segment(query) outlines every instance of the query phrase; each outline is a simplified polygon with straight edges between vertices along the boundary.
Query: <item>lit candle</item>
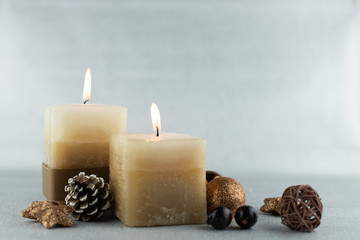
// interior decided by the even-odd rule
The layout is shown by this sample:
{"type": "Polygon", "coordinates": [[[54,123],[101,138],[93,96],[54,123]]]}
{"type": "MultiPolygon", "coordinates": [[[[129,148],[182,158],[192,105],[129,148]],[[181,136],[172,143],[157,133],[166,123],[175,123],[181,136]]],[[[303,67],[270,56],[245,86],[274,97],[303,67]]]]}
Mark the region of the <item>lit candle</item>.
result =
{"type": "Polygon", "coordinates": [[[204,223],[206,219],[206,189],[205,174],[206,140],[185,134],[169,133],[162,133],[159,110],[156,105],[152,103],[151,114],[155,133],[147,134],[129,134],[123,135],[117,134],[111,135],[110,156],[110,183],[114,199],[115,215],[125,224],[129,226],[143,226],[189,224],[204,223]]]}
{"type": "Polygon", "coordinates": [[[67,179],[83,171],[87,174],[96,174],[107,180],[108,176],[109,153],[110,135],[115,133],[122,134],[126,132],[127,114],[127,109],[119,106],[95,104],[90,104],[91,84],[91,73],[88,67],[85,76],[83,98],[82,104],[75,104],[57,105],[48,107],[45,112],[45,141],[44,150],[45,156],[43,164],[43,193],[45,198],[49,200],[63,201],[65,197],[64,187],[67,183],[67,179]]]}

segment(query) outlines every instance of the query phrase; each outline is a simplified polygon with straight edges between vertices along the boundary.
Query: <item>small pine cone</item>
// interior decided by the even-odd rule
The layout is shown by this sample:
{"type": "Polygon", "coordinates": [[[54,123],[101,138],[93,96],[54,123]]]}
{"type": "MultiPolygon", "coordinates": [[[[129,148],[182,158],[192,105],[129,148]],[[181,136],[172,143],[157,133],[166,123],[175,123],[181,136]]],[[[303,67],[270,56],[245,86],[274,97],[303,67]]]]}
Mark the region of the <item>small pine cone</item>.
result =
{"type": "Polygon", "coordinates": [[[65,187],[65,192],[68,193],[65,199],[66,205],[73,209],[71,215],[75,220],[87,221],[96,219],[102,216],[105,211],[110,208],[112,199],[112,195],[110,193],[110,185],[104,182],[104,179],[93,174],[89,176],[84,173],[85,172],[81,172],[72,178],[69,178],[68,183],[65,187]]]}

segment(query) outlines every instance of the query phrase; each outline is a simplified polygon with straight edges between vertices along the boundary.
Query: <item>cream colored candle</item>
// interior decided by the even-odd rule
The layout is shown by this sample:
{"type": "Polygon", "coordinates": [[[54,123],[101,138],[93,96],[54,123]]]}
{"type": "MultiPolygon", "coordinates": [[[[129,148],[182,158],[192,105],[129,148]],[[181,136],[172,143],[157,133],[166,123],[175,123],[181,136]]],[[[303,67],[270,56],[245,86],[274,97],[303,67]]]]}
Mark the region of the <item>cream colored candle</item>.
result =
{"type": "Polygon", "coordinates": [[[121,134],[126,132],[127,113],[127,109],[119,106],[104,105],[96,104],[69,104],[65,105],[56,105],[47,108],[45,114],[45,163],[47,167],[59,169],[82,168],[107,167],[109,162],[109,153],[110,135],[116,133],[121,134]]]}
{"type": "MultiPolygon", "coordinates": [[[[143,226],[189,224],[204,223],[206,219],[206,185],[205,178],[206,140],[185,134],[167,133],[160,133],[158,137],[154,134],[142,134],[112,135],[110,149],[110,183],[114,198],[115,214],[126,226],[143,226]]],[[[153,127],[160,132],[160,126],[153,127]]]]}
{"type": "Polygon", "coordinates": [[[86,172],[86,174],[96,174],[108,181],[109,168],[109,158],[110,134],[122,134],[126,133],[127,116],[127,109],[123,107],[110,105],[92,104],[88,103],[90,99],[91,78],[90,71],[88,68],[85,78],[83,100],[84,104],[75,104],[57,105],[46,108],[45,115],[44,153],[43,172],[43,189],[44,197],[49,200],[62,201],[65,197],[64,187],[67,183],[68,178],[72,177],[82,171],[86,172]]]}

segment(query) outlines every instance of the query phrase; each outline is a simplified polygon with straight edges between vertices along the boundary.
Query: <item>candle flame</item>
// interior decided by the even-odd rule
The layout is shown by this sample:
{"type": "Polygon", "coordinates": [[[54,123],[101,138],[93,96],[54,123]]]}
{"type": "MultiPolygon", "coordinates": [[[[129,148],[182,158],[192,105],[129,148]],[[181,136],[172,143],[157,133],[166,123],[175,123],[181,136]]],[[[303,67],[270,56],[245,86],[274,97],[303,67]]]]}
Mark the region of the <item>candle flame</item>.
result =
{"type": "Polygon", "coordinates": [[[83,97],[82,99],[84,104],[89,101],[90,101],[91,89],[91,72],[89,67],[88,67],[85,74],[84,86],[83,93],[83,97]]]}
{"type": "Polygon", "coordinates": [[[161,129],[161,125],[160,114],[158,106],[153,102],[151,105],[151,116],[154,130],[157,136],[161,135],[160,134],[161,129]]]}

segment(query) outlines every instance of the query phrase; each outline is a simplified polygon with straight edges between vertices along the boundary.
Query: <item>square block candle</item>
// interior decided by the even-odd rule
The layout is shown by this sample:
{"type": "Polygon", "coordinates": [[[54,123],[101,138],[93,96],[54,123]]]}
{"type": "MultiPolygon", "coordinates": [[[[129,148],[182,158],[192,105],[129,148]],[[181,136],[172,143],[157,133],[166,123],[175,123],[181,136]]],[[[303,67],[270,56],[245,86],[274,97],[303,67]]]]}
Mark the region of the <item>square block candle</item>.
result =
{"type": "Polygon", "coordinates": [[[68,104],[51,106],[45,109],[44,159],[42,168],[43,184],[43,192],[44,196],[47,200],[60,201],[64,201],[66,195],[64,188],[67,183],[69,178],[75,176],[80,172],[84,172],[88,175],[93,174],[104,178],[107,182],[109,178],[109,158],[110,138],[111,134],[121,134],[126,133],[127,117],[127,109],[120,106],[96,104],[89,104],[91,87],[91,76],[90,69],[87,69],[85,77],[83,100],[84,104],[68,104]]]}
{"type": "Polygon", "coordinates": [[[110,135],[116,133],[126,133],[127,115],[127,111],[125,107],[97,104],[69,104],[65,105],[57,105],[46,108],[45,115],[45,165],[51,168],[61,169],[84,168],[105,167],[109,167],[109,155],[110,135]]]}
{"type": "Polygon", "coordinates": [[[125,225],[134,227],[141,226],[192,224],[205,223],[207,218],[206,199],[205,161],[206,157],[206,140],[185,134],[164,133],[159,136],[152,134],[142,134],[112,135],[110,149],[110,184],[114,198],[115,214],[125,225]]]}
{"type": "Polygon", "coordinates": [[[72,177],[83,171],[87,174],[95,174],[103,178],[108,182],[109,170],[109,159],[110,135],[116,133],[120,134],[126,133],[127,115],[127,109],[123,107],[97,104],[68,104],[48,107],[45,112],[44,159],[43,168],[43,193],[45,198],[49,200],[59,201],[63,201],[65,197],[64,187],[67,183],[68,178],[72,177]]]}

